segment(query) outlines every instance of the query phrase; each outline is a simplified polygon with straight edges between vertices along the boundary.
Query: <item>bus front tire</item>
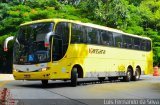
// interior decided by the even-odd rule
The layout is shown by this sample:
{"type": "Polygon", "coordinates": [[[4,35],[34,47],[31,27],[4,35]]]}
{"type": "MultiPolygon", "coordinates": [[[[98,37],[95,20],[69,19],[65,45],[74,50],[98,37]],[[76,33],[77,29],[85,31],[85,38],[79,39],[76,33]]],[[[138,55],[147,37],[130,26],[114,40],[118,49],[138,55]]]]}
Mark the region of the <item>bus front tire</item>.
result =
{"type": "Polygon", "coordinates": [[[73,68],[71,74],[71,86],[76,87],[77,85],[77,79],[78,77],[77,68],[73,68]]]}
{"type": "Polygon", "coordinates": [[[45,88],[48,84],[48,80],[41,80],[43,88],[44,86],[45,88]]]}
{"type": "Polygon", "coordinates": [[[98,78],[101,84],[105,79],[105,77],[98,77],[98,78]]]}

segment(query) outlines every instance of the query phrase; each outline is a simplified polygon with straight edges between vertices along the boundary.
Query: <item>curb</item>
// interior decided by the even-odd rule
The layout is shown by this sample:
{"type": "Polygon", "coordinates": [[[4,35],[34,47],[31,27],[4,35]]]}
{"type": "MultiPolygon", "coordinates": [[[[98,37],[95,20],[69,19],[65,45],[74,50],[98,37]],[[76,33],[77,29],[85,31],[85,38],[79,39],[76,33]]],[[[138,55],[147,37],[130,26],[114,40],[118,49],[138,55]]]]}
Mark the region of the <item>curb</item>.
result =
{"type": "Polygon", "coordinates": [[[13,74],[0,74],[0,81],[7,80],[14,80],[13,74]]]}

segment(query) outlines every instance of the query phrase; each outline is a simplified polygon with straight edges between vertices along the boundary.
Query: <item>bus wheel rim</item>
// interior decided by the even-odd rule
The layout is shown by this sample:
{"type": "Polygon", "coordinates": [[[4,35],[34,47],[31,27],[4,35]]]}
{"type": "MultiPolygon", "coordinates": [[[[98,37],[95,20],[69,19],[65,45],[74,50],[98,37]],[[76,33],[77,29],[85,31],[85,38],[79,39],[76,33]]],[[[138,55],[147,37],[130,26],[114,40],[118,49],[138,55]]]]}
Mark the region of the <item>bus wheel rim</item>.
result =
{"type": "Polygon", "coordinates": [[[136,79],[139,79],[139,73],[140,72],[136,71],[136,79]]]}
{"type": "Polygon", "coordinates": [[[128,75],[128,79],[131,80],[131,72],[128,72],[127,75],[128,75]]]}

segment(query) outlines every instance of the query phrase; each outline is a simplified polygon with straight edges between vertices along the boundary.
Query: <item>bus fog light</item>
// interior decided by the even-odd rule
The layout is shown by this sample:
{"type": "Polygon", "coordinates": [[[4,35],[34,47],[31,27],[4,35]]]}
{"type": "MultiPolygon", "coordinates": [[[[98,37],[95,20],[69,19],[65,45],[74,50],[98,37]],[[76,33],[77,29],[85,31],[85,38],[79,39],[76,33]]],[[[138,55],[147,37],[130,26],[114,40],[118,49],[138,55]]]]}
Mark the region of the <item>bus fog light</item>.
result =
{"type": "Polygon", "coordinates": [[[50,69],[50,67],[45,67],[47,68],[43,68],[39,71],[45,71],[50,69]]]}
{"type": "Polygon", "coordinates": [[[42,68],[41,71],[46,71],[47,69],[46,68],[42,68]]]}

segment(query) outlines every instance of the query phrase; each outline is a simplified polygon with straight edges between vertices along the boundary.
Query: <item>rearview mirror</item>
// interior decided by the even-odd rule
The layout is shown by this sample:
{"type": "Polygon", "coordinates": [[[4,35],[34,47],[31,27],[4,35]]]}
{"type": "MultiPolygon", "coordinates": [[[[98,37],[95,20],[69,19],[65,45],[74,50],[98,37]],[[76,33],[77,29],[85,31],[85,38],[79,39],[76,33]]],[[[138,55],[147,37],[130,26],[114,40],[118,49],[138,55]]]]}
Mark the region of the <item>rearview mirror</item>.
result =
{"type": "Polygon", "coordinates": [[[8,46],[7,46],[9,41],[13,40],[14,38],[14,36],[9,36],[11,37],[6,38],[4,42],[4,51],[8,51],[8,46]]]}
{"type": "Polygon", "coordinates": [[[50,42],[49,44],[50,37],[54,35],[56,33],[52,32],[50,32],[45,36],[45,40],[44,43],[45,41],[44,46],[46,47],[50,47],[50,42]]]}

